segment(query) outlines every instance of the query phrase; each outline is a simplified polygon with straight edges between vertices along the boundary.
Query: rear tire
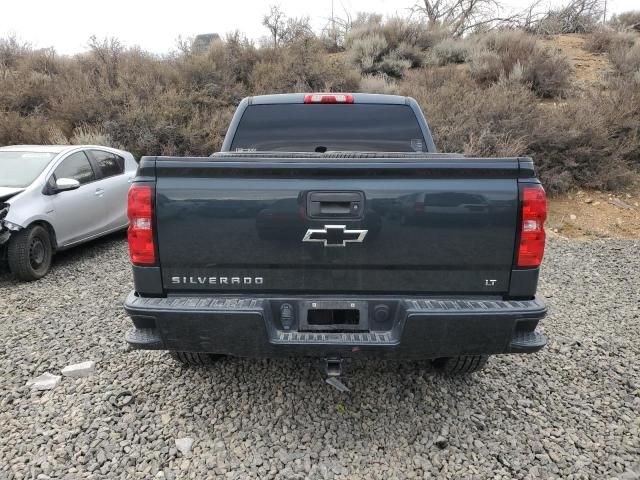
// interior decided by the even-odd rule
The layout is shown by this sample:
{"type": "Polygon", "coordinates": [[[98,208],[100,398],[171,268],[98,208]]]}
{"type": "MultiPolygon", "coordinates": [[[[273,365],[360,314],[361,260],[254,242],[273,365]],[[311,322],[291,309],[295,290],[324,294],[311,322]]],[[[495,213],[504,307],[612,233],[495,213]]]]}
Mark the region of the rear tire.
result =
{"type": "Polygon", "coordinates": [[[46,228],[39,225],[35,225],[13,233],[9,241],[7,255],[9,267],[12,273],[19,279],[25,281],[32,281],[37,280],[45,276],[50,269],[52,260],[53,252],[50,235],[46,228]]]}
{"type": "Polygon", "coordinates": [[[171,351],[170,354],[176,361],[187,367],[197,367],[208,366],[223,358],[225,355],[208,354],[206,353],[190,352],[171,351]]]}
{"type": "Polygon", "coordinates": [[[463,356],[439,358],[432,361],[432,365],[436,371],[445,375],[452,375],[450,376],[470,374],[481,370],[485,367],[489,357],[489,355],[477,355],[473,356],[463,356]]]}

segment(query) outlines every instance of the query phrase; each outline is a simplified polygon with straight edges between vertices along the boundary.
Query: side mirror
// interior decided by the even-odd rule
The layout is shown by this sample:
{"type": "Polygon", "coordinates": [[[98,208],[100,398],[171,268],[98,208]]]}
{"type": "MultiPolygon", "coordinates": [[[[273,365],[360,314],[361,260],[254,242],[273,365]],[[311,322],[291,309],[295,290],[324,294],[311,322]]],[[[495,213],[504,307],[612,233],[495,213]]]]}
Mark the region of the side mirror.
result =
{"type": "Polygon", "coordinates": [[[66,178],[61,178],[56,180],[56,186],[55,190],[58,192],[67,191],[76,189],[80,187],[80,182],[74,179],[66,178]]]}

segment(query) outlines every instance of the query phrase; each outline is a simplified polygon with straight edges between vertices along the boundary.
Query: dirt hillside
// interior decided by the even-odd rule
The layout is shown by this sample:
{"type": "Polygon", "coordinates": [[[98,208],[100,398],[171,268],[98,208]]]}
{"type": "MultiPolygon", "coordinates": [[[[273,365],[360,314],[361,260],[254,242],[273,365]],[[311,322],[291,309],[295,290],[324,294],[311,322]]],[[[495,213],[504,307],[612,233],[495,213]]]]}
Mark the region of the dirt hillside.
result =
{"type": "MultiPolygon", "coordinates": [[[[626,191],[611,194],[597,191],[579,191],[551,198],[549,202],[549,236],[563,236],[573,238],[640,238],[640,175],[626,191]]],[[[545,45],[560,50],[572,59],[574,70],[574,83],[581,88],[594,88],[611,67],[606,54],[595,54],[584,50],[585,36],[577,34],[570,34],[551,37],[544,40],[545,45]]]]}
{"type": "Polygon", "coordinates": [[[585,36],[581,34],[567,34],[563,35],[553,36],[542,40],[543,44],[548,47],[557,49],[561,51],[571,59],[574,67],[574,82],[577,86],[584,87],[592,87],[610,68],[610,64],[607,58],[606,54],[599,54],[590,52],[584,49],[585,40],[585,36]]]}

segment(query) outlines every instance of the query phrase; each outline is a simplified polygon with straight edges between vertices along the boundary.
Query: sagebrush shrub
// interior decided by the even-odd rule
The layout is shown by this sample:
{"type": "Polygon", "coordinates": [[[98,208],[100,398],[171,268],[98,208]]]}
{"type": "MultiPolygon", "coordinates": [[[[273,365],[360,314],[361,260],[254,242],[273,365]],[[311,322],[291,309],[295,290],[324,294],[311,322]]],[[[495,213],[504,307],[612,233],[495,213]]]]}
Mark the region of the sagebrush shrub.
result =
{"type": "Polygon", "coordinates": [[[586,37],[584,46],[586,50],[595,53],[605,53],[622,48],[633,46],[635,39],[633,34],[626,34],[604,29],[600,29],[593,32],[586,37]]]}
{"type": "Polygon", "coordinates": [[[425,52],[421,48],[416,45],[412,45],[405,42],[401,42],[394,50],[399,57],[410,62],[410,68],[416,68],[421,67],[425,62],[425,52]]]}
{"type": "Polygon", "coordinates": [[[496,31],[474,38],[475,44],[469,55],[469,70],[472,77],[482,84],[491,84],[513,75],[517,65],[518,76],[523,83],[528,86],[540,97],[560,97],[569,89],[572,67],[571,63],[566,55],[540,46],[534,36],[517,31],[496,31]]]}
{"type": "Polygon", "coordinates": [[[595,90],[584,92],[569,99],[563,104],[542,109],[543,113],[532,131],[529,149],[546,183],[552,191],[562,191],[579,186],[603,189],[616,189],[630,182],[630,169],[637,171],[640,167],[640,130],[638,126],[638,112],[640,108],[640,94],[630,81],[616,81],[609,84],[606,91],[595,90]]]}
{"type": "Polygon", "coordinates": [[[406,70],[410,68],[412,65],[411,61],[404,58],[396,51],[393,51],[383,57],[379,65],[379,71],[391,77],[398,78],[402,77],[406,70]]]}
{"type": "Polygon", "coordinates": [[[380,24],[378,31],[385,39],[391,49],[396,49],[403,43],[417,48],[424,51],[432,47],[440,41],[450,35],[449,31],[445,28],[425,23],[418,20],[408,19],[396,16],[388,19],[386,22],[380,24]]]}
{"type": "Polygon", "coordinates": [[[481,84],[488,84],[497,82],[505,73],[504,65],[501,56],[496,52],[479,48],[474,50],[470,56],[469,63],[469,70],[472,77],[481,84]]]}
{"type": "Polygon", "coordinates": [[[634,75],[635,73],[640,71],[640,41],[629,47],[629,46],[622,44],[618,45],[610,50],[609,53],[610,60],[616,71],[618,73],[622,75],[634,75]]]}
{"type": "Polygon", "coordinates": [[[16,112],[0,112],[0,145],[23,144],[47,144],[49,138],[51,122],[47,118],[40,116],[23,116],[16,112]]]}
{"type": "Polygon", "coordinates": [[[375,34],[369,34],[362,37],[354,39],[351,43],[349,54],[352,63],[360,69],[364,73],[375,73],[379,68],[379,64],[383,56],[388,50],[388,46],[386,41],[382,36],[375,34]]]}
{"type": "Polygon", "coordinates": [[[609,24],[613,27],[620,30],[626,30],[634,28],[637,30],[640,23],[640,10],[634,10],[625,12],[615,15],[613,15],[609,21],[609,24]]]}
{"type": "Polygon", "coordinates": [[[496,156],[525,154],[526,148],[526,141],[535,119],[535,98],[529,89],[518,83],[497,83],[486,88],[478,84],[463,70],[450,66],[437,69],[430,69],[411,72],[401,86],[401,92],[413,96],[421,104],[433,132],[436,144],[441,151],[456,152],[463,152],[470,155],[487,155],[496,156]]]}
{"type": "Polygon", "coordinates": [[[350,31],[346,36],[345,45],[349,59],[364,75],[373,74],[384,74],[399,78],[407,69],[421,67],[425,62],[427,55],[427,50],[432,47],[448,34],[445,28],[439,27],[432,28],[418,21],[396,17],[383,21],[380,15],[360,14],[354,22],[350,31]]]}
{"type": "Polygon", "coordinates": [[[470,52],[469,42],[460,39],[446,38],[433,46],[429,53],[429,63],[442,66],[448,64],[464,63],[468,59],[470,52]]]}
{"type": "Polygon", "coordinates": [[[523,64],[539,49],[536,37],[525,33],[521,31],[508,31],[492,31],[477,37],[476,45],[481,48],[497,53],[500,57],[505,71],[510,71],[517,61],[523,64]]]}
{"type": "Polygon", "coordinates": [[[366,75],[361,78],[359,89],[361,92],[383,94],[399,94],[399,89],[398,84],[392,79],[385,75],[366,75]]]}
{"type": "Polygon", "coordinates": [[[69,143],[77,145],[100,145],[118,148],[122,148],[122,146],[114,142],[110,135],[102,129],[95,126],[86,125],[82,125],[75,128],[71,137],[69,143]]]}
{"type": "Polygon", "coordinates": [[[571,63],[565,55],[556,51],[540,50],[530,57],[528,61],[523,67],[522,81],[530,86],[533,91],[539,96],[543,98],[550,98],[559,97],[565,94],[569,87],[572,67],[571,63]]]}

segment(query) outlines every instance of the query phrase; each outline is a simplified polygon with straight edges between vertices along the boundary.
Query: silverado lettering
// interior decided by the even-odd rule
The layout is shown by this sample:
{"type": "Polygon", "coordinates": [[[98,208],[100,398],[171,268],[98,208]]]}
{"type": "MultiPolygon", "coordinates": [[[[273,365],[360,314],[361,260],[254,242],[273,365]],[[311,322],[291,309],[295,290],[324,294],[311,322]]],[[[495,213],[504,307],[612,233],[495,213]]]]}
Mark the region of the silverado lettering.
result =
{"type": "Polygon", "coordinates": [[[547,341],[537,328],[547,308],[535,295],[545,242],[546,197],[529,157],[481,158],[437,152],[426,121],[416,101],[408,97],[389,95],[319,93],[256,96],[242,100],[232,120],[220,151],[209,157],[143,157],[130,191],[129,218],[138,227],[129,233],[135,286],[124,305],[135,326],[126,339],[134,348],[170,350],[183,363],[202,364],[224,355],[251,357],[313,356],[323,360],[328,375],[338,375],[344,357],[370,357],[431,360],[435,369],[448,374],[473,372],[483,367],[490,355],[537,352],[547,341]]]}
{"type": "Polygon", "coordinates": [[[265,282],[262,277],[231,277],[223,276],[219,277],[205,276],[171,276],[171,283],[175,285],[196,284],[202,285],[206,284],[211,285],[261,285],[265,282]]]}

